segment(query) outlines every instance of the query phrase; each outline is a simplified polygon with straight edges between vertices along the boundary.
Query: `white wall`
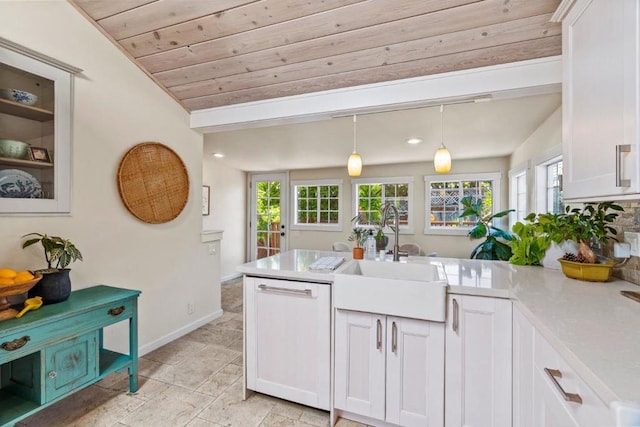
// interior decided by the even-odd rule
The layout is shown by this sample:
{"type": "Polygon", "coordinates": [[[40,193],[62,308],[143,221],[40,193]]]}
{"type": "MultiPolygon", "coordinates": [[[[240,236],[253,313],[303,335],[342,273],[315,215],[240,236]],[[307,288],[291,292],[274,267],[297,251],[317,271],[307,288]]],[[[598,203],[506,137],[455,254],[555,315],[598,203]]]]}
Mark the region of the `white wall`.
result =
{"type": "MultiPolygon", "coordinates": [[[[363,171],[361,178],[376,177],[401,177],[412,176],[414,180],[414,200],[412,213],[414,217],[414,234],[401,234],[399,238],[400,244],[409,243],[416,243],[421,246],[423,253],[436,252],[440,256],[447,257],[468,258],[472,248],[478,244],[481,240],[471,240],[465,236],[441,236],[424,234],[425,219],[425,190],[424,175],[434,175],[433,164],[428,162],[372,166],[367,166],[365,157],[363,171]]],[[[346,242],[351,228],[350,220],[353,216],[351,178],[347,175],[346,166],[342,168],[335,168],[304,170],[295,170],[290,172],[290,180],[325,179],[343,179],[343,216],[342,221],[344,229],[340,232],[303,231],[293,230],[289,233],[289,248],[318,249],[329,250],[333,241],[342,241],[346,242]]],[[[507,207],[507,183],[508,157],[472,160],[456,160],[453,152],[452,174],[491,172],[498,172],[502,173],[501,210],[507,207]]],[[[389,245],[393,245],[393,236],[391,236],[389,245]]]]}
{"type": "Polygon", "coordinates": [[[541,156],[546,157],[544,153],[562,154],[562,107],[560,106],[544,121],[540,125],[513,153],[510,158],[509,169],[522,169],[526,164],[527,172],[527,190],[528,198],[527,202],[529,212],[535,212],[535,198],[536,194],[535,183],[535,174],[536,158],[541,156]]]}
{"type": "Polygon", "coordinates": [[[215,138],[215,134],[211,135],[205,135],[203,167],[203,184],[211,186],[210,207],[210,215],[202,217],[203,230],[212,229],[225,231],[221,243],[221,279],[224,281],[239,275],[236,270],[236,266],[245,262],[246,254],[246,173],[225,165],[224,161],[210,156],[210,152],[208,140],[215,138]]]}
{"type": "MultiPolygon", "coordinates": [[[[37,217],[0,217],[0,264],[16,268],[43,268],[43,261],[37,249],[21,251],[21,235],[31,232],[43,232],[70,238],[84,254],[84,261],[72,264],[73,289],[105,284],[142,290],[139,306],[139,339],[144,351],[192,327],[197,323],[220,314],[219,272],[200,240],[202,225],[200,197],[202,178],[202,136],[189,128],[189,114],[159,88],[68,3],[63,1],[42,2],[12,1],[0,3],[0,14],[3,18],[0,36],[84,70],[75,80],[72,172],[73,180],[71,216],[37,217]],[[156,141],[168,145],[181,157],[187,168],[191,185],[188,205],[174,221],[158,225],[144,223],[132,216],[121,203],[116,186],[116,172],[120,160],[129,148],[143,141],[156,141]],[[195,301],[195,313],[187,316],[186,305],[195,301]]],[[[123,326],[107,331],[105,344],[116,349],[125,349],[127,341],[123,326]]]]}

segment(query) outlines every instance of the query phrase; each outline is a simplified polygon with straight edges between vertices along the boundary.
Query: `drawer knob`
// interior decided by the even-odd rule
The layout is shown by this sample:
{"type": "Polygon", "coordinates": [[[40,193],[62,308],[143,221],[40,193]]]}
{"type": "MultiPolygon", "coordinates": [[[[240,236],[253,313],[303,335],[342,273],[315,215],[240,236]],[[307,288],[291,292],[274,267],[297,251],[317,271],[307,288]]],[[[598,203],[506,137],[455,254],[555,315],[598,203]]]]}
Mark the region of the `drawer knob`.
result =
{"type": "Polygon", "coordinates": [[[57,372],[55,371],[52,371],[48,372],[47,376],[52,379],[55,379],[57,376],[57,372]]]}
{"type": "Polygon", "coordinates": [[[108,310],[108,314],[112,316],[117,316],[121,314],[125,311],[125,307],[123,306],[119,306],[121,307],[113,308],[108,310]]]}
{"type": "Polygon", "coordinates": [[[18,349],[22,347],[29,341],[30,341],[30,337],[28,336],[23,336],[22,338],[18,338],[11,341],[9,341],[5,342],[0,345],[1,348],[7,351],[13,351],[18,349]]]}

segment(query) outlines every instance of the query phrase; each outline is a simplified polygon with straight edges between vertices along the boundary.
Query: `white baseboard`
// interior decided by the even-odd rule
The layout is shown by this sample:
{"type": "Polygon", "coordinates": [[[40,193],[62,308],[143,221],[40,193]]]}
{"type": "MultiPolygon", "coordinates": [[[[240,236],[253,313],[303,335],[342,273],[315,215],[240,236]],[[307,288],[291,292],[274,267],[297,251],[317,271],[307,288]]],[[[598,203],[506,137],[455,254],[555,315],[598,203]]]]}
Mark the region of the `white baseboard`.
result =
{"type": "Polygon", "coordinates": [[[238,278],[242,277],[242,273],[234,273],[221,277],[221,283],[238,278]]]}
{"type": "Polygon", "coordinates": [[[183,327],[154,341],[139,348],[139,356],[143,356],[148,353],[195,330],[204,325],[222,316],[224,311],[220,309],[183,327]]]}

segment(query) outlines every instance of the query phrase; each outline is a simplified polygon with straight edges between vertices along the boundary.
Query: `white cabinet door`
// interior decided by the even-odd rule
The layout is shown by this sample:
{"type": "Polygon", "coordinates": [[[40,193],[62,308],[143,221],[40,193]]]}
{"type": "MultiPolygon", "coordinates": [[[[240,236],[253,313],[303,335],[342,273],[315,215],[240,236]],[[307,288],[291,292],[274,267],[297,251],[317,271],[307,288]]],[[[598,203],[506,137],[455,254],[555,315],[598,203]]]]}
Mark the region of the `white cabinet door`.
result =
{"type": "Polygon", "coordinates": [[[335,390],[334,405],[337,409],[381,420],[385,418],[385,364],[386,342],[385,331],[386,327],[385,316],[344,310],[336,310],[335,321],[335,390]]]}
{"type": "Polygon", "coordinates": [[[244,285],[246,338],[246,365],[247,385],[249,389],[314,407],[329,410],[330,403],[330,285],[323,284],[245,277],[244,285]]]}
{"type": "Polygon", "coordinates": [[[400,426],[415,427],[442,426],[444,422],[444,324],[397,317],[387,317],[387,350],[386,421],[400,426]]]}
{"type": "Polygon", "coordinates": [[[452,295],[448,296],[448,308],[445,347],[445,426],[457,427],[511,426],[512,420],[511,414],[512,392],[511,382],[512,374],[512,305],[511,300],[483,297],[452,295]]]}
{"type": "Polygon", "coordinates": [[[536,370],[534,380],[534,403],[532,423],[537,427],[578,427],[579,425],[567,408],[567,406],[552,385],[545,376],[543,371],[536,370]]]}
{"type": "Polygon", "coordinates": [[[513,313],[513,421],[513,427],[536,427],[533,423],[533,400],[534,366],[534,341],[535,331],[533,327],[525,317],[514,306],[513,313]]]}
{"type": "Polygon", "coordinates": [[[640,3],[636,0],[578,0],[563,21],[563,166],[564,170],[563,195],[564,199],[576,199],[603,196],[631,195],[640,192],[638,160],[640,156],[638,133],[638,24],[640,3]],[[616,146],[628,146],[631,152],[616,153],[616,146]],[[621,179],[629,182],[616,182],[621,179]]]}

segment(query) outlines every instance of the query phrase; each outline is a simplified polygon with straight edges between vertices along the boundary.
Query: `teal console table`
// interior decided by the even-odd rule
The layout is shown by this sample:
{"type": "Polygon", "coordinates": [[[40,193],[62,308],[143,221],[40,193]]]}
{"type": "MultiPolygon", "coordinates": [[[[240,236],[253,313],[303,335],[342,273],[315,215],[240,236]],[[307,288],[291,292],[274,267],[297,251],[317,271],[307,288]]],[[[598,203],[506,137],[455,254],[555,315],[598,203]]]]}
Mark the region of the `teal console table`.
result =
{"type": "Polygon", "coordinates": [[[28,312],[21,319],[13,319],[0,322],[0,427],[13,426],[16,422],[65,397],[73,392],[92,384],[113,372],[128,369],[130,393],[138,390],[137,302],[139,291],[101,285],[72,292],[68,300],[57,304],[46,305],[37,310],[28,312]],[[103,348],[103,328],[125,320],[129,321],[129,354],[121,354],[103,348]]]}

